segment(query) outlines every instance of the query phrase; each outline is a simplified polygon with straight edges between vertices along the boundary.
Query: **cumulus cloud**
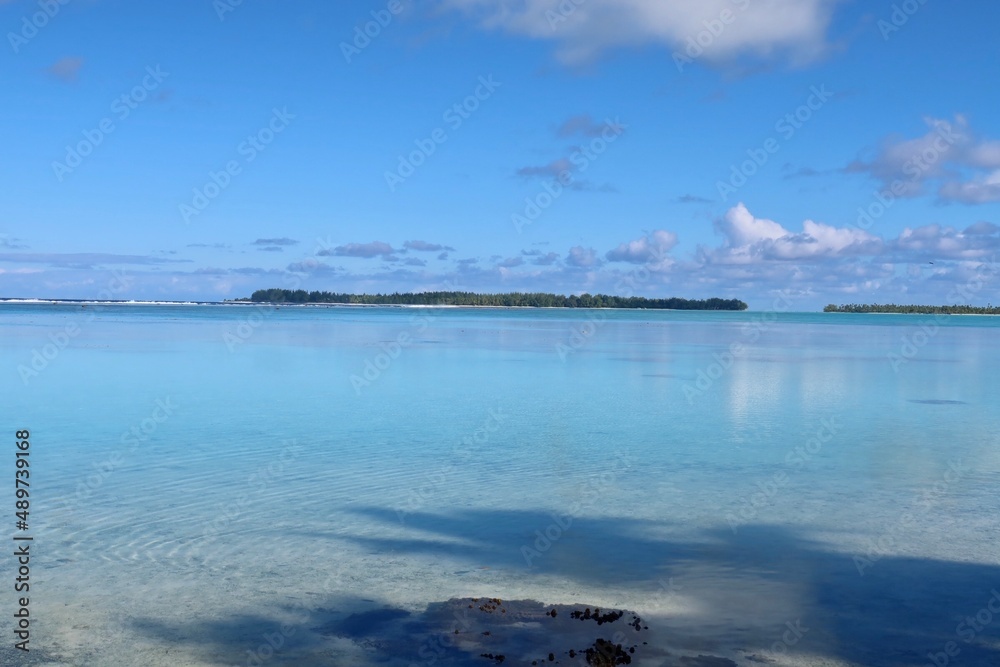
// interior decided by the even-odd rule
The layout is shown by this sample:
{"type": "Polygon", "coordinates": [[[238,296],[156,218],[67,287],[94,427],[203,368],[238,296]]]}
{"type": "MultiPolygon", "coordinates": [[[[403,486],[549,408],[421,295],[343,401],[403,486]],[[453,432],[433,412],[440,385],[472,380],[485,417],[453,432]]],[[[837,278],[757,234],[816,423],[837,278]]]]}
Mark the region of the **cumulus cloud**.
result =
{"type": "Polygon", "coordinates": [[[543,255],[536,256],[531,260],[531,264],[538,266],[550,266],[556,263],[559,259],[559,254],[554,252],[550,252],[543,255]]]}
{"type": "Polygon", "coordinates": [[[337,273],[343,270],[341,267],[335,267],[314,259],[307,259],[289,264],[287,268],[288,272],[316,275],[337,273]]]}
{"type": "Polygon", "coordinates": [[[412,240],[404,242],[404,248],[408,250],[413,250],[419,252],[431,252],[454,251],[454,248],[440,244],[430,243],[420,240],[412,240]]]}
{"type": "Polygon", "coordinates": [[[257,246],[289,246],[297,244],[299,241],[285,237],[280,238],[258,239],[252,243],[257,246]]]}
{"type": "Polygon", "coordinates": [[[656,230],[636,240],[621,244],[606,254],[608,260],[614,262],[626,262],[636,264],[648,264],[659,265],[670,261],[666,255],[677,243],[678,239],[675,233],[663,230],[656,230]]]}
{"type": "Polygon", "coordinates": [[[912,138],[890,137],[884,139],[872,158],[854,160],[843,169],[848,173],[864,173],[879,181],[883,189],[898,197],[915,197],[926,193],[934,186],[940,201],[970,204],[982,204],[1000,201],[1000,141],[982,139],[976,136],[964,116],[958,114],[953,121],[931,118],[924,119],[928,129],[924,134],[912,138]]]}
{"type": "Polygon", "coordinates": [[[988,235],[1000,232],[1000,227],[992,223],[984,221],[980,221],[966,228],[963,233],[966,235],[988,235]]]}
{"type": "Polygon", "coordinates": [[[497,262],[497,267],[508,268],[512,268],[523,265],[524,261],[523,257],[518,256],[514,257],[506,258],[501,261],[497,262]]]}
{"type": "Polygon", "coordinates": [[[526,179],[540,179],[548,182],[553,189],[560,191],[564,188],[575,191],[582,191],[612,193],[618,190],[612,185],[607,183],[599,185],[576,177],[575,172],[582,170],[581,165],[589,166],[589,158],[575,163],[572,156],[580,154],[575,152],[568,158],[560,158],[544,165],[523,167],[516,170],[516,175],[526,179]]]}
{"type": "Polygon", "coordinates": [[[722,219],[716,222],[716,228],[725,238],[725,245],[704,255],[705,260],[715,263],[728,263],[747,264],[765,260],[798,260],[876,254],[882,250],[882,240],[860,229],[844,227],[840,228],[808,220],[804,221],[802,232],[792,232],[773,220],[757,218],[751,214],[744,204],[740,203],[728,211],[722,219]]]}
{"type": "Polygon", "coordinates": [[[593,248],[585,248],[581,246],[575,246],[570,249],[566,259],[566,264],[571,267],[580,268],[595,268],[601,265],[601,261],[593,248]]]}
{"type": "Polygon", "coordinates": [[[617,135],[622,133],[623,129],[621,125],[613,121],[605,121],[598,123],[593,120],[589,114],[581,114],[570,118],[561,124],[556,131],[557,137],[564,138],[578,135],[591,138],[602,136],[606,132],[612,132],[617,135]]]}
{"type": "Polygon", "coordinates": [[[965,182],[950,181],[943,184],[939,192],[940,197],[947,201],[955,201],[968,204],[985,204],[1000,201],[1000,170],[994,170],[988,174],[974,178],[965,182]]]}
{"type": "Polygon", "coordinates": [[[550,266],[556,263],[560,258],[559,254],[554,252],[543,253],[541,250],[535,249],[531,249],[529,250],[522,250],[521,254],[525,257],[531,258],[529,263],[536,266],[550,266]]]}
{"type": "Polygon", "coordinates": [[[773,220],[756,217],[741,203],[731,209],[715,225],[723,237],[721,245],[714,248],[700,247],[693,261],[678,262],[665,268],[661,275],[668,277],[671,285],[685,286],[690,290],[704,289],[731,290],[735,287],[744,294],[753,293],[794,291],[804,299],[905,301],[909,294],[919,293],[923,302],[943,299],[949,283],[965,281],[985,265],[994,266],[1000,246],[1000,226],[982,220],[961,230],[949,226],[934,224],[904,229],[897,237],[883,239],[853,227],[837,227],[809,220],[803,221],[801,231],[791,230],[773,220]]]}
{"type": "Polygon", "coordinates": [[[263,276],[267,275],[274,276],[282,275],[281,271],[277,269],[265,269],[258,267],[242,267],[240,268],[231,269],[227,272],[239,275],[250,276],[263,276]]]}
{"type": "Polygon", "coordinates": [[[607,145],[615,141],[627,130],[627,126],[618,120],[595,123],[589,115],[584,114],[569,118],[556,129],[557,137],[564,138],[579,135],[590,139],[581,146],[568,146],[565,150],[567,154],[540,165],[529,165],[516,169],[515,175],[527,179],[536,179],[549,182],[547,187],[560,192],[564,189],[595,192],[617,192],[616,188],[609,184],[597,184],[578,178],[578,174],[588,169],[592,162],[607,149],[607,145]]]}
{"type": "Polygon", "coordinates": [[[1000,248],[1000,228],[990,223],[980,222],[960,231],[948,226],[934,224],[904,229],[897,238],[889,242],[889,248],[896,259],[912,262],[946,259],[955,260],[983,260],[993,256],[1000,248]]]}
{"type": "Polygon", "coordinates": [[[378,241],[374,241],[370,243],[351,243],[335,247],[332,251],[325,249],[316,254],[323,256],[328,256],[332,255],[339,256],[364,258],[369,259],[377,257],[389,258],[396,251],[387,243],[378,241]]]}
{"type": "Polygon", "coordinates": [[[574,65],[592,61],[606,51],[623,47],[639,47],[653,44],[683,53],[688,43],[706,30],[705,21],[718,21],[723,11],[731,11],[734,18],[708,43],[700,57],[711,62],[726,62],[741,56],[755,56],[765,59],[783,56],[796,63],[808,61],[823,53],[827,47],[826,35],[837,0],[603,0],[588,0],[582,3],[568,3],[561,0],[522,0],[515,3],[508,0],[439,0],[444,6],[461,11],[484,28],[555,42],[557,59],[566,64],[574,65]]]}

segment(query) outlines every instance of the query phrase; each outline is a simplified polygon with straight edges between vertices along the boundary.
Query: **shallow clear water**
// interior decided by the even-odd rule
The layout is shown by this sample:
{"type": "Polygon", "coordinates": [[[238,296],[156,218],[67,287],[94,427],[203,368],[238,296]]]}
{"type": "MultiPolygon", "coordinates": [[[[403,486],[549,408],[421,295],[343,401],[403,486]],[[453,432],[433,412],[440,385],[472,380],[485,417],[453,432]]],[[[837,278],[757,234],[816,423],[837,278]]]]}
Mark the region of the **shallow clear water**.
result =
{"type": "MultiPolygon", "coordinates": [[[[354,611],[390,608],[418,613],[431,603],[473,595],[634,609],[650,622],[664,652],[644,664],[673,664],[677,656],[709,653],[746,664],[750,656],[783,664],[926,665],[953,640],[952,665],[1000,664],[1000,620],[958,627],[988,605],[1000,582],[1000,320],[995,318],[874,315],[455,309],[25,305],[0,305],[0,368],[6,369],[3,428],[32,433],[33,657],[54,664],[257,664],[265,638],[284,631],[279,648],[264,655],[268,664],[371,664],[395,652],[399,664],[460,664],[457,657],[404,655],[372,638],[321,630],[354,611]],[[787,622],[809,630],[788,644],[787,622]]],[[[13,559],[5,552],[0,569],[13,572],[13,559]]]]}

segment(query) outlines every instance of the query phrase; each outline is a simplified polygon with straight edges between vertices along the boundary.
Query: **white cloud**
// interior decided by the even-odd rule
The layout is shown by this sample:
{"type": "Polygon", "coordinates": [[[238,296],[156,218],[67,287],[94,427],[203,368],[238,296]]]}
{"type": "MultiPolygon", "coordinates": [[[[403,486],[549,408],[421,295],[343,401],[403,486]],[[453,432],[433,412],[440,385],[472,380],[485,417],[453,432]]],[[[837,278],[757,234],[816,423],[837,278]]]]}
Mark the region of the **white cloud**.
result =
{"type": "Polygon", "coordinates": [[[585,248],[581,246],[575,246],[570,249],[566,260],[566,264],[571,267],[582,268],[594,268],[600,265],[601,262],[593,248],[585,248]]]}
{"type": "Polygon", "coordinates": [[[558,253],[550,252],[543,255],[539,256],[530,261],[532,264],[538,266],[549,266],[553,265],[558,261],[559,257],[558,253]]]}
{"type": "Polygon", "coordinates": [[[764,58],[785,56],[794,62],[803,62],[814,58],[827,49],[826,34],[837,0],[588,0],[573,2],[566,0],[441,0],[444,6],[460,10],[473,17],[482,27],[557,42],[557,58],[565,64],[586,63],[609,49],[657,44],[682,52],[689,40],[707,31],[707,23],[715,25],[717,34],[710,34],[702,58],[718,62],[749,54],[764,58]],[[726,24],[719,21],[724,11],[730,12],[726,24]]]}
{"type": "Polygon", "coordinates": [[[282,237],[280,238],[260,238],[254,241],[252,245],[263,246],[289,246],[297,244],[299,241],[286,237],[282,237]]]}
{"type": "Polygon", "coordinates": [[[427,242],[422,240],[410,240],[403,243],[404,249],[422,252],[430,252],[453,251],[454,248],[440,244],[427,242]]]}
{"type": "Polygon", "coordinates": [[[607,260],[615,262],[627,262],[635,264],[649,264],[656,268],[664,268],[673,262],[666,254],[676,245],[678,240],[677,235],[673,232],[662,230],[654,230],[654,231],[636,240],[620,244],[618,247],[606,254],[607,260]]]}
{"type": "Polygon", "coordinates": [[[983,141],[971,147],[968,151],[968,157],[970,164],[978,167],[987,168],[995,168],[1000,167],[1000,141],[983,141]]]}
{"type": "Polygon", "coordinates": [[[939,192],[942,199],[956,201],[968,204],[982,204],[1000,201],[1000,170],[996,170],[984,176],[980,176],[965,182],[952,181],[944,183],[939,192]]]}
{"type": "Polygon", "coordinates": [[[332,252],[328,250],[323,250],[317,253],[319,256],[330,256],[331,254],[337,256],[356,257],[369,259],[377,257],[388,258],[392,256],[395,251],[392,246],[387,243],[379,241],[374,241],[370,243],[350,243],[334,248],[332,252]]]}
{"type": "Polygon", "coordinates": [[[904,229],[896,240],[890,241],[890,247],[898,258],[913,262],[945,259],[973,261],[985,259],[994,255],[1000,248],[1000,235],[996,226],[989,223],[978,223],[961,232],[951,227],[936,224],[904,229]]]}
{"type": "Polygon", "coordinates": [[[742,202],[728,211],[724,219],[716,225],[727,238],[731,247],[743,247],[767,240],[775,240],[791,234],[778,223],[772,220],[755,218],[742,202]]]}
{"type": "Polygon", "coordinates": [[[746,264],[771,260],[803,260],[878,253],[883,245],[880,239],[860,229],[844,227],[840,228],[809,220],[804,221],[802,232],[792,232],[773,220],[754,217],[744,204],[740,203],[728,211],[724,217],[715,224],[726,240],[724,246],[711,251],[702,251],[703,260],[710,263],[727,263],[746,264]]]}
{"type": "Polygon", "coordinates": [[[1000,201],[1000,141],[986,140],[976,137],[964,116],[958,114],[952,122],[940,119],[924,118],[929,130],[919,137],[905,139],[894,137],[885,138],[872,160],[855,160],[844,169],[849,173],[866,173],[878,180],[883,188],[900,197],[915,197],[926,193],[929,186],[936,184],[938,197],[943,201],[971,204],[981,204],[1000,201]]]}

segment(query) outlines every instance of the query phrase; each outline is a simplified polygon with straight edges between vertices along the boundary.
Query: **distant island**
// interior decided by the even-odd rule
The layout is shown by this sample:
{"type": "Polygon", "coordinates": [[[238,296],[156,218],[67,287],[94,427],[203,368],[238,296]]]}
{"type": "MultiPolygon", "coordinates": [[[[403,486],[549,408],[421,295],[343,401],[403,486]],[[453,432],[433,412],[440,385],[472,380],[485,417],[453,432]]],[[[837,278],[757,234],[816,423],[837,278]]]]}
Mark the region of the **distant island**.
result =
{"type": "Polygon", "coordinates": [[[953,314],[964,315],[968,314],[981,315],[1000,315],[1000,307],[994,307],[990,306],[982,307],[966,305],[935,306],[917,305],[875,304],[862,304],[836,305],[831,304],[824,307],[824,312],[853,313],[886,313],[909,314],[953,314]]]}
{"type": "Polygon", "coordinates": [[[468,292],[439,292],[372,294],[351,294],[322,291],[289,290],[273,288],[255,291],[249,299],[240,299],[236,301],[299,304],[413,305],[442,306],[519,307],[598,308],[740,311],[748,309],[747,304],[737,299],[712,298],[699,300],[691,300],[680,298],[651,299],[640,297],[627,297],[598,294],[582,294],[575,297],[544,293],[521,293],[483,294],[468,292]]]}

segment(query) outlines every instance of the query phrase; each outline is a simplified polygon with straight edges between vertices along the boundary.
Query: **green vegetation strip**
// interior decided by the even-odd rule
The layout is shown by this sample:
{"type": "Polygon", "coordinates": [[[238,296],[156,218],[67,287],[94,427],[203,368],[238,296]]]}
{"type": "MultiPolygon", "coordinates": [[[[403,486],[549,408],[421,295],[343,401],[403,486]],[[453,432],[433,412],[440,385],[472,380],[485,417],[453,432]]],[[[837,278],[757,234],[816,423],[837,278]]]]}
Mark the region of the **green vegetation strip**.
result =
{"type": "Polygon", "coordinates": [[[414,305],[514,307],[612,308],[742,311],[747,309],[747,304],[737,299],[712,298],[700,300],[691,300],[679,298],[651,299],[640,297],[626,297],[597,294],[591,295],[566,296],[546,293],[524,293],[480,294],[468,292],[438,292],[375,294],[345,294],[322,291],[288,290],[275,288],[255,291],[248,301],[256,302],[302,304],[414,305]]]}
{"type": "Polygon", "coordinates": [[[959,314],[996,315],[1000,314],[1000,307],[994,307],[990,306],[982,307],[966,305],[936,306],[916,305],[878,304],[861,304],[835,305],[831,304],[824,307],[824,312],[855,313],[888,313],[911,314],[959,314]]]}

